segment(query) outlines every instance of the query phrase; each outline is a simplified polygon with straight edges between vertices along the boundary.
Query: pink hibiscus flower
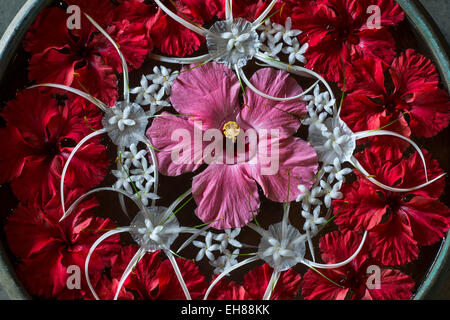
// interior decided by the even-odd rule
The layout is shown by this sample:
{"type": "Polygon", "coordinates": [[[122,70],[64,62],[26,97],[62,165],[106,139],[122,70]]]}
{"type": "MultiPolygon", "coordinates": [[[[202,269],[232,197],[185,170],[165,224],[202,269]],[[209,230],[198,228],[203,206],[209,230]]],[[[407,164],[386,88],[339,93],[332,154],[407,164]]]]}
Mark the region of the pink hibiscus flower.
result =
{"type": "Polygon", "coordinates": [[[421,137],[432,137],[449,125],[450,117],[450,102],[448,94],[438,87],[439,77],[435,67],[428,59],[413,50],[409,49],[394,60],[389,70],[390,79],[385,77],[383,65],[379,62],[369,59],[361,60],[354,63],[349,73],[348,84],[348,95],[344,102],[341,115],[343,119],[353,131],[374,130],[392,123],[388,128],[408,137],[412,134],[421,137]],[[391,80],[394,88],[391,92],[386,88],[386,80],[391,80]]]}
{"type": "MultiPolygon", "coordinates": [[[[6,121],[6,128],[0,129],[1,134],[8,137],[2,145],[0,156],[1,171],[0,172],[0,183],[11,181],[13,192],[21,202],[33,202],[38,205],[45,204],[57,193],[64,165],[75,145],[83,138],[94,130],[101,127],[101,116],[94,106],[86,103],[83,99],[68,99],[66,105],[59,105],[57,100],[39,89],[20,91],[16,100],[9,101],[1,114],[6,121]]],[[[80,149],[75,156],[73,165],[69,167],[67,178],[67,190],[76,189],[88,190],[102,181],[106,174],[108,163],[106,148],[100,144],[98,139],[94,139],[80,149]]]]}
{"type": "MultiPolygon", "coordinates": [[[[242,286],[233,281],[227,282],[224,279],[219,281],[209,295],[208,299],[213,300],[261,300],[270,281],[273,270],[268,264],[264,264],[264,265],[257,267],[245,275],[242,286]]],[[[299,294],[301,277],[294,270],[290,269],[288,271],[282,272],[275,288],[270,298],[272,300],[292,300],[299,294]]]]}
{"type": "MultiPolygon", "coordinates": [[[[204,162],[210,165],[193,179],[193,194],[197,204],[196,215],[205,222],[217,221],[211,225],[219,229],[240,227],[246,225],[252,218],[259,205],[259,197],[257,185],[261,186],[266,197],[276,202],[293,201],[299,194],[298,184],[311,182],[317,171],[317,155],[310,144],[293,136],[301,125],[297,117],[304,115],[306,107],[304,102],[294,101],[275,103],[264,98],[251,91],[247,91],[246,104],[242,109],[239,103],[240,84],[234,73],[223,65],[215,63],[210,63],[191,71],[182,73],[175,82],[172,89],[171,100],[173,106],[183,117],[160,117],[155,119],[147,134],[155,147],[166,152],[158,152],[159,169],[163,175],[175,176],[198,169],[204,162]],[[238,150],[233,154],[223,151],[226,145],[238,150]],[[176,137],[179,132],[191,136],[179,142],[180,136],[176,137]],[[278,170],[268,173],[268,168],[276,163],[278,170]],[[173,158],[174,152],[180,155],[176,162],[173,158]],[[213,140],[210,134],[214,135],[214,141],[209,144],[205,142],[213,140]],[[246,134],[253,133],[253,139],[246,134]]],[[[256,71],[251,80],[258,89],[271,95],[281,97],[299,95],[302,91],[298,83],[285,72],[267,68],[256,71]]]]}
{"type": "MultiPolygon", "coordinates": [[[[99,205],[96,200],[92,199],[82,202],[71,216],[63,221],[58,222],[62,214],[60,200],[57,196],[43,207],[19,205],[9,218],[5,230],[9,248],[20,260],[17,272],[30,294],[46,298],[55,297],[59,299],[79,299],[86,295],[89,291],[83,271],[86,257],[91,246],[106,230],[116,228],[110,220],[93,217],[92,210],[99,205]],[[68,277],[75,271],[67,269],[72,266],[80,267],[81,273],[81,289],[69,289],[67,285],[68,277]]],[[[118,253],[120,246],[118,236],[114,236],[103,242],[90,263],[91,281],[96,284],[105,266],[109,266],[114,255],[118,253]]],[[[69,200],[73,201],[81,195],[76,192],[69,194],[69,200]]]]}
{"type": "Polygon", "coordinates": [[[398,5],[392,0],[319,0],[309,2],[297,7],[292,14],[292,19],[294,27],[304,31],[299,37],[303,43],[308,42],[309,48],[305,55],[308,60],[306,67],[322,74],[330,81],[342,81],[343,69],[342,61],[350,62],[362,57],[369,57],[387,64],[391,63],[395,56],[395,43],[387,27],[396,25],[404,19],[404,14],[398,5]],[[371,14],[366,12],[370,5],[377,5],[380,9],[380,25],[375,27],[368,25],[371,14]]]}
{"type": "MultiPolygon", "coordinates": [[[[411,298],[413,289],[415,284],[411,277],[395,269],[380,269],[379,278],[380,282],[377,287],[374,279],[368,278],[376,272],[368,268],[372,265],[377,266],[370,258],[368,246],[364,246],[362,250],[352,262],[340,268],[320,270],[323,276],[313,270],[309,270],[305,273],[302,285],[302,294],[306,300],[342,300],[346,299],[357,300],[408,300],[411,298]]],[[[320,248],[322,252],[322,258],[326,263],[331,264],[341,261],[351,255],[359,245],[362,237],[354,232],[349,231],[344,234],[337,232],[330,233],[321,238],[320,243],[320,248]]]]}
{"type": "MultiPolygon", "coordinates": [[[[450,209],[438,200],[444,190],[444,180],[439,180],[425,188],[413,192],[397,193],[384,190],[373,184],[357,172],[359,179],[352,184],[343,185],[341,191],[344,195],[343,199],[333,201],[333,205],[339,212],[335,221],[341,230],[368,230],[368,242],[372,244],[371,255],[386,265],[402,265],[417,258],[419,253],[418,245],[430,245],[442,239],[450,226],[450,209]]],[[[424,183],[425,179],[421,160],[417,152],[409,158],[402,158],[402,154],[395,149],[384,146],[382,158],[378,149],[374,147],[356,155],[359,161],[384,184],[398,188],[406,188],[424,183]]],[[[443,173],[436,161],[431,159],[430,155],[424,150],[425,157],[428,167],[429,179],[443,173]]]]}

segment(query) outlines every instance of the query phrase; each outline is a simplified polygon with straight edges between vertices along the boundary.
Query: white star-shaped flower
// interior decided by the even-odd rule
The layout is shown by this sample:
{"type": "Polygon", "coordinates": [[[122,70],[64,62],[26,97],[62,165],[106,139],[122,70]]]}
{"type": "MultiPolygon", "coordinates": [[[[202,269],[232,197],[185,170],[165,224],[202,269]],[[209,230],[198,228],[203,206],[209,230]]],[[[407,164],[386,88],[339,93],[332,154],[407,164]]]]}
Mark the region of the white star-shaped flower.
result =
{"type": "Polygon", "coordinates": [[[155,84],[159,85],[163,88],[163,92],[167,95],[169,95],[174,81],[178,76],[179,72],[171,72],[171,69],[169,69],[163,66],[157,67],[159,66],[155,66],[153,70],[153,74],[147,75],[147,79],[151,81],[155,84]]]}
{"type": "Polygon", "coordinates": [[[161,88],[160,90],[151,97],[150,104],[150,113],[153,114],[154,114],[160,111],[163,107],[167,107],[170,106],[170,103],[166,100],[163,98],[165,94],[164,88],[161,88]]]}
{"type": "Polygon", "coordinates": [[[151,102],[151,98],[154,93],[159,89],[159,84],[153,84],[149,85],[148,79],[143,75],[140,82],[141,86],[131,89],[130,92],[132,94],[137,94],[136,99],[135,97],[135,102],[143,106],[149,105],[151,102]]]}
{"type": "Polygon", "coordinates": [[[200,248],[200,250],[197,255],[196,257],[196,261],[198,261],[202,260],[205,254],[210,261],[216,260],[214,256],[213,251],[219,250],[219,245],[217,244],[212,244],[213,234],[210,232],[208,232],[205,238],[205,242],[195,241],[194,240],[193,245],[199,248],[200,248]]]}
{"type": "Polygon", "coordinates": [[[133,144],[130,145],[129,150],[131,151],[127,151],[123,152],[122,156],[122,160],[125,160],[124,164],[128,169],[131,165],[131,164],[135,167],[139,167],[141,166],[140,159],[144,158],[147,154],[147,153],[146,149],[140,150],[138,152],[137,145],[133,143],[133,144]]]}
{"type": "Polygon", "coordinates": [[[301,192],[301,194],[297,197],[296,201],[298,202],[302,202],[302,206],[305,210],[309,210],[312,204],[313,205],[319,205],[322,203],[320,199],[317,199],[322,196],[322,191],[320,186],[313,188],[315,189],[309,190],[305,185],[299,184],[298,188],[301,192]]]}
{"type": "Polygon", "coordinates": [[[328,116],[327,112],[317,113],[315,109],[310,107],[307,108],[309,117],[306,118],[302,120],[302,124],[311,126],[315,126],[317,129],[321,130],[325,127],[324,122],[327,118],[328,116]]]}
{"type": "Polygon", "coordinates": [[[273,24],[273,28],[275,29],[277,33],[272,37],[269,37],[269,40],[272,41],[278,42],[282,37],[284,42],[290,46],[293,44],[293,37],[294,39],[303,32],[299,30],[292,29],[292,21],[290,17],[289,16],[286,20],[285,26],[284,26],[277,24],[273,24]]]}
{"type": "Polygon", "coordinates": [[[133,194],[133,190],[132,187],[130,183],[130,178],[125,170],[129,169],[125,167],[125,169],[123,168],[120,170],[112,170],[112,174],[117,178],[117,180],[113,187],[114,188],[120,190],[118,189],[123,189],[128,192],[133,194]]]}
{"type": "Polygon", "coordinates": [[[269,41],[267,45],[263,45],[260,47],[264,50],[264,54],[268,56],[277,60],[280,60],[278,56],[278,54],[282,51],[283,45],[282,43],[275,44],[275,43],[270,42],[269,41]]]}
{"type": "Polygon", "coordinates": [[[304,54],[307,50],[309,46],[307,42],[301,46],[297,38],[292,39],[292,46],[286,47],[282,50],[284,54],[289,55],[289,56],[288,60],[290,64],[294,64],[297,60],[298,61],[303,64],[307,63],[306,57],[305,59],[304,54]]]}
{"type": "Polygon", "coordinates": [[[273,27],[270,19],[267,19],[264,24],[261,24],[258,28],[258,29],[256,30],[261,31],[260,36],[260,42],[262,43],[268,40],[268,35],[273,35],[276,31],[273,27]]]}
{"type": "Polygon", "coordinates": [[[149,200],[156,200],[160,198],[156,194],[151,192],[151,190],[153,186],[153,182],[151,181],[147,181],[144,187],[140,182],[136,183],[136,187],[139,191],[133,195],[133,199],[140,200],[144,206],[148,206],[149,202],[149,200]]]}
{"type": "Polygon", "coordinates": [[[130,116],[131,110],[131,106],[127,105],[123,110],[119,108],[115,108],[112,110],[114,114],[114,116],[113,116],[108,119],[108,123],[111,125],[116,125],[117,123],[117,126],[120,131],[124,131],[126,126],[130,126],[131,127],[136,125],[136,122],[132,119],[127,118],[130,116]]]}
{"type": "Polygon", "coordinates": [[[315,105],[316,111],[317,112],[321,112],[325,110],[328,114],[332,115],[334,113],[333,111],[333,107],[336,101],[335,99],[330,99],[330,95],[328,91],[322,92],[320,92],[320,86],[316,85],[314,89],[314,95],[306,95],[303,99],[304,101],[309,102],[310,107],[315,105]]]}
{"type": "Polygon", "coordinates": [[[339,181],[340,182],[345,182],[345,176],[351,173],[353,169],[347,168],[342,169],[341,167],[341,163],[339,160],[339,158],[335,158],[334,162],[333,160],[333,165],[329,165],[324,167],[324,171],[329,174],[327,179],[329,183],[331,183],[335,180],[339,181]]]}
{"type": "Polygon", "coordinates": [[[327,182],[321,179],[320,184],[323,190],[325,196],[324,198],[324,202],[326,207],[329,208],[331,207],[331,203],[333,199],[341,199],[343,198],[343,194],[339,191],[341,189],[342,183],[341,181],[337,183],[332,186],[327,182]]]}
{"type": "Polygon", "coordinates": [[[235,239],[240,233],[241,229],[237,228],[233,230],[229,229],[226,229],[224,233],[219,234],[214,237],[215,240],[221,242],[220,245],[220,250],[221,252],[225,252],[228,246],[228,244],[230,244],[235,247],[239,248],[243,247],[241,243],[235,239]]]}
{"type": "Polygon", "coordinates": [[[133,175],[133,181],[140,182],[141,184],[144,180],[146,181],[153,182],[154,180],[153,174],[154,174],[155,167],[152,165],[149,166],[146,158],[141,158],[138,168],[136,169],[131,170],[131,174],[133,175]]]}
{"type": "Polygon", "coordinates": [[[302,210],[302,215],[306,220],[304,224],[303,228],[305,231],[310,230],[312,235],[316,235],[318,231],[318,226],[323,224],[327,221],[322,217],[320,217],[321,206],[317,206],[313,211],[312,215],[310,211],[311,210],[302,210]]]}
{"type": "MultiPolygon", "coordinates": [[[[229,268],[237,264],[238,263],[237,258],[239,255],[240,250],[239,249],[235,249],[232,253],[228,250],[225,254],[210,262],[211,266],[215,267],[214,272],[215,274],[219,274],[223,272],[224,270],[229,268]]],[[[226,275],[229,276],[229,274],[226,275]]]]}

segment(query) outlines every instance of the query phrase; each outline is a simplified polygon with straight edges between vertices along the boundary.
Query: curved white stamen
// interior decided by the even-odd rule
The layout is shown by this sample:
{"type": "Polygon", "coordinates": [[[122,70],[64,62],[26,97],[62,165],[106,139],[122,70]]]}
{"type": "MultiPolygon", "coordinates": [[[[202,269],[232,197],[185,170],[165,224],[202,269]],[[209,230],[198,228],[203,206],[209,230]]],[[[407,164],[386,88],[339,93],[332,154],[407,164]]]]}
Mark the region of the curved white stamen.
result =
{"type": "Polygon", "coordinates": [[[106,239],[116,234],[123,233],[123,232],[127,232],[131,229],[128,227],[124,227],[126,228],[119,228],[116,230],[112,230],[107,232],[97,239],[91,247],[85,261],[85,275],[88,286],[91,292],[96,300],[100,300],[100,299],[96,293],[90,281],[89,272],[89,263],[91,256],[96,248],[98,247],[98,245],[106,239]]]}
{"type": "MultiPolygon", "coordinates": [[[[335,97],[331,87],[325,79],[317,73],[313,71],[306,68],[294,65],[291,66],[287,64],[283,63],[279,61],[276,61],[265,55],[260,53],[256,53],[255,56],[257,59],[272,66],[273,67],[284,70],[297,75],[307,77],[312,77],[320,80],[320,81],[326,88],[330,96],[330,100],[336,101],[335,97]]],[[[333,108],[333,112],[335,116],[337,112],[337,105],[335,101],[333,108]]]]}
{"type": "Polygon", "coordinates": [[[187,58],[169,57],[151,53],[149,57],[154,60],[167,63],[181,64],[185,64],[204,63],[214,59],[214,57],[209,54],[202,55],[200,56],[187,58]]]}
{"type": "Polygon", "coordinates": [[[315,254],[313,245],[312,240],[312,238],[309,230],[307,230],[306,233],[308,244],[309,249],[312,257],[313,262],[315,262],[315,254]]]}
{"type": "MultiPolygon", "coordinates": [[[[151,144],[150,140],[146,137],[145,136],[144,142],[146,145],[151,155],[152,161],[153,166],[154,166],[153,176],[154,180],[153,187],[153,193],[158,194],[159,177],[158,162],[156,154],[154,149],[151,144]]],[[[152,206],[155,206],[156,202],[155,198],[152,202],[152,206]]]]}
{"type": "Polygon", "coordinates": [[[165,253],[171,263],[176,275],[179,282],[187,300],[192,300],[189,291],[183,278],[180,270],[176,261],[176,260],[171,251],[165,251],[165,253]]]}
{"type": "Polygon", "coordinates": [[[106,111],[108,108],[105,104],[94,97],[80,90],[67,86],[58,84],[48,83],[44,83],[42,84],[34,85],[27,88],[27,89],[31,89],[41,87],[48,87],[60,89],[73,93],[87,100],[98,107],[99,108],[103,111],[106,111]]]}
{"type": "Polygon", "coordinates": [[[137,206],[140,210],[146,210],[146,209],[142,204],[142,203],[131,196],[130,194],[123,190],[117,189],[110,187],[101,187],[103,188],[98,188],[91,190],[78,198],[71,206],[60,220],[60,222],[63,220],[72,213],[79,204],[85,199],[93,194],[104,191],[108,191],[120,193],[132,200],[137,206]]]}
{"type": "MultiPolygon", "coordinates": [[[[119,200],[119,202],[122,210],[128,218],[130,218],[126,206],[124,198],[124,195],[121,193],[118,194],[119,200]]],[[[122,153],[124,153],[125,149],[123,146],[119,146],[121,147],[118,147],[118,155],[120,159],[122,153]]],[[[123,169],[120,161],[117,161],[117,170],[120,171],[123,169]]]]}
{"type": "Polygon", "coordinates": [[[226,4],[225,10],[226,20],[231,21],[233,21],[233,0],[225,0],[226,4]]]}
{"type": "Polygon", "coordinates": [[[319,80],[317,81],[310,87],[307,90],[296,96],[283,98],[281,97],[275,97],[262,92],[254,86],[246,76],[242,69],[240,69],[236,67],[236,71],[240,76],[242,79],[250,89],[259,95],[265,98],[270,100],[282,102],[287,101],[297,100],[308,94],[311,90],[312,91],[319,82],[319,80]]]}
{"type": "Polygon", "coordinates": [[[203,36],[207,36],[205,35],[209,33],[209,31],[202,27],[199,27],[187,21],[180,17],[169,9],[163,4],[162,4],[160,0],[154,0],[159,7],[169,16],[177,22],[189,29],[203,36]]]}
{"type": "MultiPolygon", "coordinates": [[[[166,213],[166,214],[171,213],[174,211],[174,210],[178,205],[180,203],[188,196],[192,193],[192,189],[190,189],[187,191],[179,197],[167,208],[166,213]]],[[[167,220],[169,221],[165,221],[165,223],[166,223],[171,220],[167,220]]]]}
{"type": "Polygon", "coordinates": [[[128,68],[126,60],[119,48],[117,44],[110,36],[99,24],[95,22],[96,21],[87,14],[85,12],[84,14],[87,18],[105,37],[114,47],[118,53],[121,60],[124,80],[124,100],[128,103],[130,103],[130,98],[129,79],[128,68]]]}
{"type": "Polygon", "coordinates": [[[252,223],[250,223],[246,226],[250,228],[259,234],[260,234],[261,237],[267,236],[268,232],[268,231],[252,223]]]}
{"type": "Polygon", "coordinates": [[[75,146],[66,162],[62,172],[60,184],[60,193],[61,201],[63,212],[63,218],[66,214],[65,209],[64,188],[64,184],[65,178],[69,165],[75,154],[87,141],[94,137],[102,134],[106,132],[105,128],[90,134],[84,138],[75,146]]]}
{"type": "Polygon", "coordinates": [[[339,263],[333,264],[320,264],[304,259],[300,261],[302,263],[309,267],[313,267],[323,269],[332,269],[341,267],[351,262],[360,252],[363,247],[364,244],[367,237],[367,231],[365,231],[361,242],[359,246],[353,255],[344,261],[339,263]]]}
{"type": "Polygon", "coordinates": [[[179,248],[176,252],[178,253],[181,251],[191,243],[199,236],[203,233],[210,228],[210,225],[208,225],[200,229],[195,231],[195,233],[184,242],[179,248]]]}
{"type": "Polygon", "coordinates": [[[262,14],[256,19],[253,23],[255,29],[259,27],[259,26],[266,17],[270,12],[275,5],[278,0],[272,0],[272,1],[262,14]]]}
{"type": "Polygon", "coordinates": [[[278,281],[281,274],[277,269],[274,269],[274,270],[269,281],[264,294],[262,300],[270,300],[275,289],[275,287],[278,281]]]}
{"type": "Polygon", "coordinates": [[[425,174],[426,181],[428,182],[428,176],[427,167],[424,155],[419,147],[415,142],[408,138],[404,136],[394,132],[383,130],[376,130],[372,131],[366,131],[355,133],[354,136],[355,140],[359,140],[365,138],[379,136],[385,135],[392,136],[402,139],[406,141],[412,145],[416,150],[420,156],[423,163],[425,174]]]}
{"type": "Polygon", "coordinates": [[[234,270],[240,268],[240,267],[258,260],[259,258],[255,256],[242,261],[243,262],[237,263],[237,264],[223,270],[223,271],[211,284],[208,288],[206,292],[203,300],[207,300],[208,297],[210,293],[216,284],[224,277],[234,270]]]}
{"type": "Polygon", "coordinates": [[[289,222],[290,203],[290,202],[289,202],[285,204],[284,209],[282,221],[282,234],[281,238],[284,239],[286,238],[286,234],[289,222]]]}
{"type": "Polygon", "coordinates": [[[117,300],[121,290],[125,282],[129,275],[140,260],[145,254],[145,249],[141,248],[138,249],[136,253],[131,260],[124,271],[119,282],[117,290],[113,300],[117,300]]]}
{"type": "Polygon", "coordinates": [[[442,174],[439,176],[431,180],[426,183],[413,187],[409,188],[396,188],[388,186],[371,177],[371,175],[366,171],[355,157],[352,157],[352,165],[364,175],[365,175],[367,179],[379,187],[384,189],[388,191],[400,193],[410,192],[421,189],[430,185],[438,180],[442,178],[446,175],[446,173],[442,174]]]}

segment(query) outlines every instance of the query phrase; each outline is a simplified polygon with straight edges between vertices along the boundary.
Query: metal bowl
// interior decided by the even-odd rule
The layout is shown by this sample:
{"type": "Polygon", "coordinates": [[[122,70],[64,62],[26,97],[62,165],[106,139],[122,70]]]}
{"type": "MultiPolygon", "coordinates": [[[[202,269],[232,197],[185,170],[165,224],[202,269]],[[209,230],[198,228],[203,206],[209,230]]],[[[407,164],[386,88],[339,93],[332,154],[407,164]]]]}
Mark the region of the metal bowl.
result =
{"type": "MultiPolygon", "coordinates": [[[[404,0],[396,0],[405,12],[418,38],[422,40],[430,54],[440,74],[443,85],[447,91],[450,91],[450,65],[448,55],[448,45],[437,27],[422,5],[418,1],[404,0]]],[[[16,51],[19,47],[26,32],[41,10],[53,0],[28,0],[13,20],[0,41],[0,79],[3,79],[16,51]]],[[[449,286],[450,280],[450,231],[442,242],[434,261],[428,270],[426,277],[417,290],[414,299],[427,299],[450,298],[449,286]]],[[[20,283],[10,262],[4,246],[0,242],[0,283],[9,298],[15,300],[31,298],[20,283]]]]}

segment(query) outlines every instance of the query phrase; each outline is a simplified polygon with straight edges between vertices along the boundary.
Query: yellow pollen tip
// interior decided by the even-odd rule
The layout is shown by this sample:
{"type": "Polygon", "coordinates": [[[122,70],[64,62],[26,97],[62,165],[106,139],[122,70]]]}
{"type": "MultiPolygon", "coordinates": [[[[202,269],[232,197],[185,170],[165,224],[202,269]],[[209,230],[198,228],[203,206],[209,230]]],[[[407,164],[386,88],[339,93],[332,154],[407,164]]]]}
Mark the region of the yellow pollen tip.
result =
{"type": "Polygon", "coordinates": [[[223,132],[226,138],[231,139],[235,142],[241,130],[239,126],[236,122],[230,121],[225,124],[223,128],[223,132]]]}

